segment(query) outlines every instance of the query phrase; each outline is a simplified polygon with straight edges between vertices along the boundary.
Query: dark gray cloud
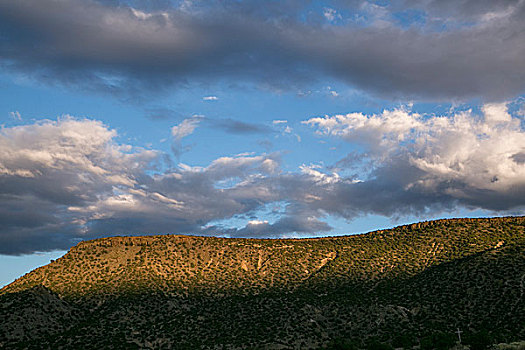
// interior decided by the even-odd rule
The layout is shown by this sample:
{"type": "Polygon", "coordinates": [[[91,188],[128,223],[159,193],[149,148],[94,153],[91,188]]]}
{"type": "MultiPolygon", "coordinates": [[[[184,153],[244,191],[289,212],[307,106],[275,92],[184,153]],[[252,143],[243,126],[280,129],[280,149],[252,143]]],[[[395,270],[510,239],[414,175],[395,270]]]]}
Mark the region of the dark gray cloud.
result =
{"type": "Polygon", "coordinates": [[[512,156],[512,158],[516,163],[521,164],[525,164],[525,152],[520,152],[522,153],[517,153],[512,156]]]}
{"type": "Polygon", "coordinates": [[[268,237],[273,238],[288,237],[292,234],[297,235],[305,235],[310,236],[316,233],[329,231],[333,228],[326,223],[318,219],[319,213],[316,212],[314,217],[306,217],[297,215],[293,216],[284,216],[274,223],[268,223],[267,221],[251,220],[245,227],[239,228],[226,228],[214,226],[208,227],[201,234],[215,234],[219,233],[232,237],[255,238],[268,237]]]}
{"type": "Polygon", "coordinates": [[[185,87],[192,82],[225,79],[245,80],[286,89],[299,87],[314,80],[329,77],[344,81],[353,86],[388,98],[459,99],[479,97],[489,100],[508,99],[525,91],[524,4],[517,1],[483,1],[463,0],[457,7],[455,2],[430,0],[423,2],[399,1],[385,7],[366,2],[327,2],[326,6],[336,11],[351,6],[352,14],[335,21],[310,3],[298,1],[273,2],[262,6],[256,1],[178,2],[157,1],[142,7],[137,2],[89,1],[22,0],[16,1],[0,0],[0,55],[4,70],[18,72],[49,82],[96,91],[103,91],[123,96],[142,96],[147,92],[185,87]],[[399,14],[409,13],[405,24],[415,20],[416,25],[406,26],[399,22],[399,14]]]}
{"type": "Polygon", "coordinates": [[[241,121],[228,118],[224,119],[209,119],[210,127],[220,129],[228,133],[235,134],[265,134],[273,132],[271,128],[263,124],[251,123],[241,121]]]}
{"type": "Polygon", "coordinates": [[[251,123],[229,118],[209,118],[202,115],[194,115],[189,118],[184,119],[177,125],[172,128],[172,135],[174,138],[176,143],[180,143],[183,138],[192,134],[197,128],[202,126],[232,134],[266,134],[274,132],[272,128],[260,123],[251,123]]]}
{"type": "Polygon", "coordinates": [[[174,110],[168,108],[162,107],[151,107],[144,110],[146,118],[150,119],[151,120],[164,120],[173,119],[177,120],[183,119],[183,114],[174,110]]]}

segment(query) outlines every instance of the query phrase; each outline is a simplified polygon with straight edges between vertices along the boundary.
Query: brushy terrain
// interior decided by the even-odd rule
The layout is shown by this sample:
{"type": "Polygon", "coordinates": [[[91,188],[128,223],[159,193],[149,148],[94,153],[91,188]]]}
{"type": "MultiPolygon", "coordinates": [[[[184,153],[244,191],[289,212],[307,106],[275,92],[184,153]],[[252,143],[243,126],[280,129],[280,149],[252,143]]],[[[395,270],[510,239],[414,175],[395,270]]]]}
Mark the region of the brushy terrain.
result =
{"type": "Polygon", "coordinates": [[[25,275],[0,291],[0,348],[164,349],[385,349],[394,348],[449,349],[456,345],[458,327],[461,331],[462,341],[473,349],[484,349],[491,344],[516,342],[525,339],[525,216],[487,219],[455,219],[424,222],[360,235],[313,239],[234,239],[169,235],[138,237],[114,237],[81,242],[63,257],[25,275]]]}

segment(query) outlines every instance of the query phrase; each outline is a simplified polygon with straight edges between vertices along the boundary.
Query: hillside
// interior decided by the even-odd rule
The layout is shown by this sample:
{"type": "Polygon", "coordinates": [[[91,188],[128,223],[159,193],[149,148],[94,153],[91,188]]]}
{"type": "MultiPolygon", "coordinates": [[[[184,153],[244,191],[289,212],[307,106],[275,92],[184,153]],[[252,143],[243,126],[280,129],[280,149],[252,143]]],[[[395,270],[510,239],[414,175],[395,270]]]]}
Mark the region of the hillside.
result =
{"type": "Polygon", "coordinates": [[[452,346],[455,340],[454,332],[459,327],[463,332],[463,339],[474,348],[482,343],[508,342],[525,339],[525,217],[440,220],[415,224],[359,235],[329,238],[286,240],[235,239],[183,236],[112,237],[79,243],[63,257],[25,275],[0,291],[0,348],[175,348],[262,349],[343,348],[383,346],[409,347],[419,345],[424,348],[452,346]]]}

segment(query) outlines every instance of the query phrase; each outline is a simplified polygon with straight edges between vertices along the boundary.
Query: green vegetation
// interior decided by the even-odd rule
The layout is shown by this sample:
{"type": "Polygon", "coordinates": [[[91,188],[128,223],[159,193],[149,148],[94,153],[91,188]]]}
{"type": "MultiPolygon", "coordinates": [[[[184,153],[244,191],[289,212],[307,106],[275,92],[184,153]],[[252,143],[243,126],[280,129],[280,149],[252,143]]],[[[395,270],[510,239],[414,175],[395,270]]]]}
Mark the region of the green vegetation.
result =
{"type": "Polygon", "coordinates": [[[63,257],[22,277],[0,291],[0,348],[88,348],[265,349],[389,349],[394,348],[447,349],[456,346],[458,327],[462,332],[463,344],[468,344],[472,350],[525,339],[525,217],[441,220],[421,223],[360,235],[316,239],[284,240],[232,239],[167,235],[161,236],[104,238],[80,243],[63,257]]]}

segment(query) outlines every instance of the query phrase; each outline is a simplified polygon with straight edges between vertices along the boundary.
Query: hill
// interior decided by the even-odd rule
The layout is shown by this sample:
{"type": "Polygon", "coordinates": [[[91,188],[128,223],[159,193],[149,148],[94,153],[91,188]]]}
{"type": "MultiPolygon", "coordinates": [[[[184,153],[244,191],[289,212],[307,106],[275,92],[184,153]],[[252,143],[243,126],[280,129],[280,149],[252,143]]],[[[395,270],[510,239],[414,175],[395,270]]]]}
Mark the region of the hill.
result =
{"type": "Polygon", "coordinates": [[[397,347],[448,348],[455,344],[457,328],[463,331],[463,341],[481,349],[486,344],[525,340],[525,217],[486,219],[456,219],[425,222],[360,235],[312,239],[235,239],[168,235],[139,237],[114,237],[81,242],[61,258],[20,278],[0,291],[0,348],[89,348],[272,349],[397,347]]]}

